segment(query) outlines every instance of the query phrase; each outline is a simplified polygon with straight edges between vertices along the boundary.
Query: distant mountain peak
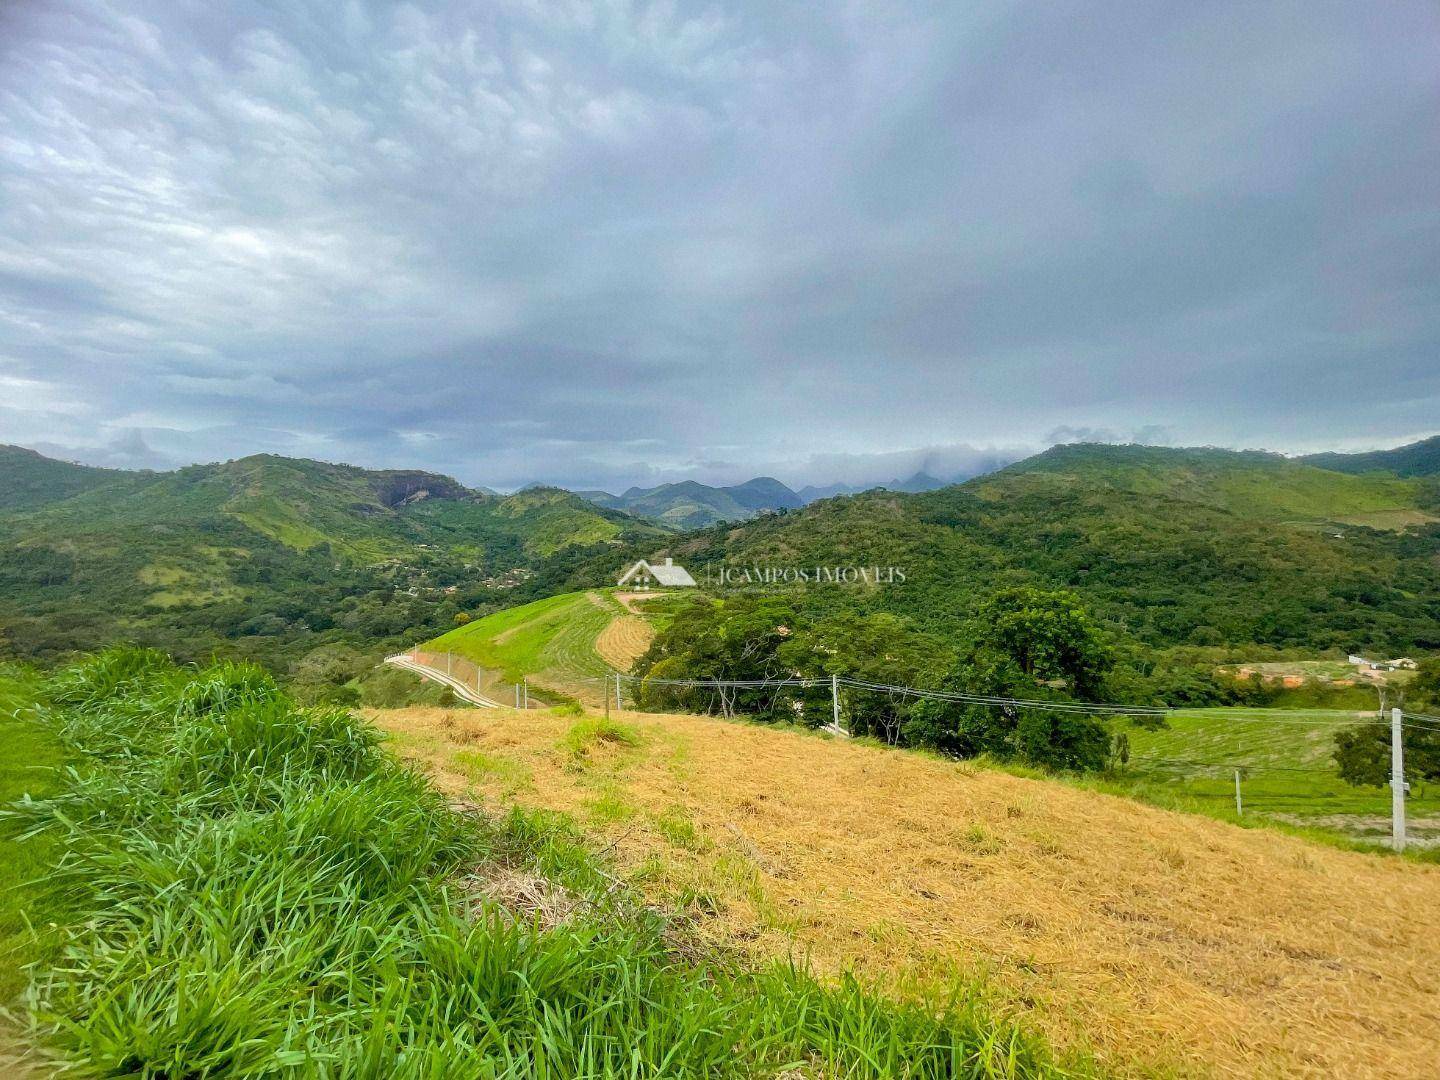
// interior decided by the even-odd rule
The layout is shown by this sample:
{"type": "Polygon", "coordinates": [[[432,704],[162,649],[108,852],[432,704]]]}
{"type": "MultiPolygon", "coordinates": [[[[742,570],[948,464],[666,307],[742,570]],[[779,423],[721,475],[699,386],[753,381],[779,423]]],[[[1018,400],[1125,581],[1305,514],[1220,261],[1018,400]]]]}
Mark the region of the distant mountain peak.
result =
{"type": "Polygon", "coordinates": [[[764,512],[799,508],[804,503],[799,495],[775,478],[762,476],[732,486],[715,487],[692,480],[679,481],[648,488],[633,486],[619,496],[600,491],[585,491],[576,493],[596,505],[623,510],[637,516],[675,528],[688,529],[699,528],[721,521],[745,520],[764,512]]]}

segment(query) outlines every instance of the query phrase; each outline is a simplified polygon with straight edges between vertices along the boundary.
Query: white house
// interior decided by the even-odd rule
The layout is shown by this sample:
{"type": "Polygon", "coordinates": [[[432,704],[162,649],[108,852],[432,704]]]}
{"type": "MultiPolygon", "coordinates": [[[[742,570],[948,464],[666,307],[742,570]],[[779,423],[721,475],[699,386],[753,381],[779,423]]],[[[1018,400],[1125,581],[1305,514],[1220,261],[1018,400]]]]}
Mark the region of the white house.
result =
{"type": "Polygon", "coordinates": [[[648,589],[654,587],[695,587],[696,583],[692,576],[681,566],[674,563],[672,558],[666,557],[662,563],[653,565],[642,559],[629,568],[619,579],[617,583],[620,587],[627,586],[638,589],[648,589]]]}

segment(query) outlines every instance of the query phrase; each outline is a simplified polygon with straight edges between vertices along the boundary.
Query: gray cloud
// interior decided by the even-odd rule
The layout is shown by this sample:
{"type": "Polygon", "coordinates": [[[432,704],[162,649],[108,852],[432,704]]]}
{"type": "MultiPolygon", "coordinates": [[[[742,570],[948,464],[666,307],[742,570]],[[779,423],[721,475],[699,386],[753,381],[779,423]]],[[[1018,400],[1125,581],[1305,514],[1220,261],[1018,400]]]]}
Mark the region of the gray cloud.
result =
{"type": "Polygon", "coordinates": [[[684,477],[729,482],[763,470],[794,482],[877,482],[930,466],[953,473],[1070,436],[1298,449],[1391,443],[1433,431],[1440,401],[1440,128],[1439,14],[1420,0],[1375,9],[1331,3],[1033,5],[969,10],[954,5],[564,2],[147,5],[134,0],[55,0],[4,6],[0,28],[0,440],[66,447],[100,462],[185,462],[270,450],[378,465],[425,465],[498,487],[539,480],[615,487],[684,477]]]}

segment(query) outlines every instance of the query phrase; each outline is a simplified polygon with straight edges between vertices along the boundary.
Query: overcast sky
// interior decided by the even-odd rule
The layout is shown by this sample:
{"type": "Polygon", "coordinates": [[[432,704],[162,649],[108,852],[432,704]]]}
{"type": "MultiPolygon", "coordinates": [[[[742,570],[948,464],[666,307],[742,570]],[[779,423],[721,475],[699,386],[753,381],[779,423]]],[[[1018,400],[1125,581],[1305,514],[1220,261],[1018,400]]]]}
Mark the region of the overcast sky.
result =
{"type": "Polygon", "coordinates": [[[789,481],[877,482],[922,468],[955,475],[986,456],[1086,437],[1298,450],[1387,446],[1440,431],[1440,5],[1408,2],[843,3],[484,0],[413,5],[192,0],[5,0],[0,5],[0,438],[99,463],[160,466],[270,451],[378,466],[421,466],[502,488],[533,480],[615,488],[677,477],[729,482],[767,471],[789,481]]]}

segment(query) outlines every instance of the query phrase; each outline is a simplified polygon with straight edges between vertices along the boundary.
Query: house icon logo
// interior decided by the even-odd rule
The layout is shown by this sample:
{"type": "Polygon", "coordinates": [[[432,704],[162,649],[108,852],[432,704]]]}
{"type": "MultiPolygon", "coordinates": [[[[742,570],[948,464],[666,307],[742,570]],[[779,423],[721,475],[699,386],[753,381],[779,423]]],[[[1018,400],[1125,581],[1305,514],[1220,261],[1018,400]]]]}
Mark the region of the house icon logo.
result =
{"type": "Polygon", "coordinates": [[[635,589],[642,590],[658,587],[695,587],[697,583],[685,568],[674,563],[672,558],[666,557],[663,562],[653,564],[643,559],[638,561],[621,575],[616,584],[621,587],[628,586],[635,589]]]}

